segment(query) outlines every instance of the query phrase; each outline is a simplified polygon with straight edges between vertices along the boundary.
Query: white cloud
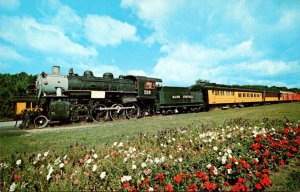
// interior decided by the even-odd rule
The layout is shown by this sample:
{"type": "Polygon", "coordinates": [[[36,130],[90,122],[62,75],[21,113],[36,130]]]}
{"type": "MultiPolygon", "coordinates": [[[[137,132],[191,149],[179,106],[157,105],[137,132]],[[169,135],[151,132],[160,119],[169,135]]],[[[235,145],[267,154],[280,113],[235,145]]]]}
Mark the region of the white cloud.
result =
{"type": "Polygon", "coordinates": [[[0,0],[0,7],[10,10],[14,10],[18,8],[20,4],[20,1],[18,0],[0,0]]]}
{"type": "Polygon", "coordinates": [[[92,42],[101,46],[113,45],[117,45],[121,43],[123,41],[136,41],[139,39],[136,35],[136,27],[127,23],[123,22],[120,21],[107,16],[89,15],[86,18],[84,23],[85,27],[85,33],[88,40],[92,42]]]}
{"type": "Polygon", "coordinates": [[[23,61],[23,62],[28,60],[27,58],[21,55],[16,51],[12,48],[7,46],[0,45],[0,56],[1,60],[10,60],[19,61],[23,61]]]}
{"type": "MultiPolygon", "coordinates": [[[[245,62],[237,64],[232,66],[233,69],[238,70],[245,73],[252,73],[254,74],[264,76],[262,75],[269,76],[280,74],[284,72],[293,71],[291,70],[297,69],[294,67],[297,67],[296,63],[292,62],[287,63],[287,62],[280,61],[262,60],[261,61],[253,62],[254,63],[245,62]]],[[[298,68],[300,68],[299,65],[298,68]]]]}
{"type": "Polygon", "coordinates": [[[88,57],[97,55],[97,51],[91,47],[85,47],[72,41],[58,27],[51,25],[38,23],[34,18],[28,17],[23,18],[17,17],[5,17],[0,17],[0,21],[2,24],[0,27],[0,37],[5,40],[15,45],[27,47],[28,46],[36,50],[50,53],[67,55],[88,57]]]}

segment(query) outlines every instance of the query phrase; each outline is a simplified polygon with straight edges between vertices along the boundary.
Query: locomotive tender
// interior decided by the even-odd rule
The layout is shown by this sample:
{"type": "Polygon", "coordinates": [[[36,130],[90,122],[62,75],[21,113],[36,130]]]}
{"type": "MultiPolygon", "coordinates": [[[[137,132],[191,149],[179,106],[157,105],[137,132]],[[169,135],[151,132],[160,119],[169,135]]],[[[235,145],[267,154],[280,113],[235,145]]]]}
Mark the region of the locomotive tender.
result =
{"type": "Polygon", "coordinates": [[[115,79],[112,73],[104,73],[102,77],[95,77],[91,71],[85,71],[82,77],[74,73],[71,68],[68,75],[60,74],[60,66],[53,66],[51,75],[44,72],[38,75],[35,86],[36,100],[36,105],[35,110],[24,110],[22,114],[23,126],[27,127],[31,124],[38,128],[42,128],[46,126],[50,123],[79,122],[84,122],[90,120],[98,122],[108,120],[138,118],[146,115],[160,113],[166,114],[187,111],[199,111],[205,106],[202,97],[202,92],[192,92],[188,87],[163,87],[158,84],[163,81],[160,79],[141,76],[121,76],[115,79]]]}

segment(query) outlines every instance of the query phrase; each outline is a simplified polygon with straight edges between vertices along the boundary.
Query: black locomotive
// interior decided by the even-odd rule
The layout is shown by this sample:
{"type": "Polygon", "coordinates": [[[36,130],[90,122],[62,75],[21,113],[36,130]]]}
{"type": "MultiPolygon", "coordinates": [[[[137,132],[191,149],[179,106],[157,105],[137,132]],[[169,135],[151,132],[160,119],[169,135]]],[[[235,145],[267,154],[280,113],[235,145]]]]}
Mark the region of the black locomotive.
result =
{"type": "Polygon", "coordinates": [[[60,74],[60,66],[53,66],[51,75],[43,72],[38,76],[34,88],[35,98],[34,102],[36,106],[28,110],[17,109],[18,111],[22,110],[22,114],[23,126],[27,127],[31,124],[38,128],[46,127],[50,123],[66,123],[73,122],[96,121],[98,122],[103,121],[127,118],[127,119],[143,117],[142,116],[160,113],[165,114],[194,111],[195,112],[199,111],[204,108],[204,104],[201,91],[193,92],[187,87],[165,87],[158,85],[163,81],[160,79],[141,76],[135,76],[131,75],[114,78],[113,73],[104,73],[102,77],[95,77],[91,71],[85,71],[82,77],[74,73],[71,68],[68,75],[60,74]]]}

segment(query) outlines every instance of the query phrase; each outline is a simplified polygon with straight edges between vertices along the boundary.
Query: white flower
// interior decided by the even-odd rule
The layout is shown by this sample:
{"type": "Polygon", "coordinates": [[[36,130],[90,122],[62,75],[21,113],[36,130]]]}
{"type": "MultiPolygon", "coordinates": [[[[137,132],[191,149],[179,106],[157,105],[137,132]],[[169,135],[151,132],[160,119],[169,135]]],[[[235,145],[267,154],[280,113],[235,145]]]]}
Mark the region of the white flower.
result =
{"type": "Polygon", "coordinates": [[[92,159],[88,159],[86,162],[86,164],[90,164],[92,161],[92,159]]]}
{"type": "Polygon", "coordinates": [[[118,146],[119,147],[123,147],[123,142],[120,142],[118,146]]]}
{"type": "Polygon", "coordinates": [[[232,170],[233,169],[227,169],[228,174],[231,174],[232,170]]]}
{"type": "Polygon", "coordinates": [[[66,155],[63,157],[64,161],[67,157],[67,155],[66,155]]]}
{"type": "Polygon", "coordinates": [[[65,167],[64,166],[64,163],[60,163],[59,166],[61,168],[65,167]]]}
{"type": "Polygon", "coordinates": [[[137,167],[134,163],[132,166],[132,170],[138,169],[137,168],[137,167]]]}
{"type": "Polygon", "coordinates": [[[95,172],[97,168],[97,165],[93,165],[92,172],[95,172]]]}
{"type": "Polygon", "coordinates": [[[222,164],[226,164],[226,160],[227,160],[226,156],[222,156],[222,164]]]}
{"type": "Polygon", "coordinates": [[[58,157],[54,162],[55,165],[57,165],[61,162],[60,157],[58,157]]]}
{"type": "Polygon", "coordinates": [[[133,178],[130,176],[123,176],[121,179],[122,184],[123,183],[131,180],[133,178]]]}
{"type": "Polygon", "coordinates": [[[178,161],[181,163],[183,159],[181,156],[179,159],[178,157],[178,161]]]}
{"type": "Polygon", "coordinates": [[[173,156],[171,155],[168,156],[170,157],[168,158],[173,159],[173,156]]]}
{"type": "Polygon", "coordinates": [[[16,165],[20,165],[22,161],[20,160],[22,159],[20,159],[16,161],[16,165]]]}
{"type": "Polygon", "coordinates": [[[215,146],[214,145],[213,150],[217,151],[218,149],[219,148],[215,146]]]}
{"type": "Polygon", "coordinates": [[[41,157],[41,153],[39,153],[38,155],[37,153],[37,158],[40,158],[41,157]]]}
{"type": "Polygon", "coordinates": [[[153,190],[155,189],[151,187],[150,186],[148,190],[151,192],[155,191],[153,190]]]}
{"type": "Polygon", "coordinates": [[[119,143],[115,142],[114,141],[113,146],[117,146],[117,144],[119,143]]]}
{"type": "Polygon", "coordinates": [[[47,176],[47,180],[49,180],[53,171],[54,171],[52,166],[50,165],[49,164],[50,168],[47,176]]]}
{"type": "Polygon", "coordinates": [[[13,182],[10,187],[9,191],[12,192],[15,190],[16,186],[17,185],[13,182]]]}
{"type": "Polygon", "coordinates": [[[211,163],[210,165],[209,163],[207,166],[208,169],[212,167],[211,163]]]}
{"type": "Polygon", "coordinates": [[[48,151],[44,153],[44,157],[47,157],[49,153],[48,151]]]}
{"type": "Polygon", "coordinates": [[[93,154],[93,158],[96,159],[98,158],[98,155],[97,154],[93,154]]]}
{"type": "Polygon", "coordinates": [[[106,172],[101,172],[100,177],[102,179],[104,179],[106,175],[106,172]]]}
{"type": "Polygon", "coordinates": [[[222,154],[222,152],[219,152],[220,157],[222,154]]]}
{"type": "Polygon", "coordinates": [[[157,165],[160,161],[160,159],[156,157],[154,160],[154,161],[157,165]]]}
{"type": "Polygon", "coordinates": [[[241,126],[240,131],[243,131],[245,129],[242,127],[241,126]]]}
{"type": "Polygon", "coordinates": [[[174,141],[177,139],[173,138],[171,139],[174,141]]]}
{"type": "Polygon", "coordinates": [[[228,148],[227,151],[228,154],[231,154],[232,152],[232,150],[228,148]]]}
{"type": "Polygon", "coordinates": [[[142,168],[144,168],[148,165],[147,164],[143,162],[141,165],[142,168]]]}

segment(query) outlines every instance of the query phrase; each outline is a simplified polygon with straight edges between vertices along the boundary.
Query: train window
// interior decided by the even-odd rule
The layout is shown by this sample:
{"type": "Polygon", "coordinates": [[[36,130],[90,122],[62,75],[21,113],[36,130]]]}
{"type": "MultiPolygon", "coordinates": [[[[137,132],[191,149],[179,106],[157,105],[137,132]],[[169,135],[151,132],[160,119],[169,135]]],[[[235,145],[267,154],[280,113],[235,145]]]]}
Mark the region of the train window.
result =
{"type": "Polygon", "coordinates": [[[247,93],[247,97],[249,97],[249,93],[247,93]]]}
{"type": "Polygon", "coordinates": [[[226,96],[230,96],[230,92],[228,91],[226,91],[226,96]]]}
{"type": "Polygon", "coordinates": [[[247,94],[243,93],[243,97],[246,97],[246,95],[247,94]]]}
{"type": "Polygon", "coordinates": [[[216,90],[215,93],[216,91],[216,95],[219,95],[219,91],[216,90]]]}
{"type": "Polygon", "coordinates": [[[241,97],[243,95],[240,93],[238,93],[238,97],[241,97]]]}
{"type": "Polygon", "coordinates": [[[215,91],[213,89],[212,91],[212,95],[215,95],[215,91]]]}
{"type": "Polygon", "coordinates": [[[251,93],[251,97],[253,97],[253,93],[251,93]]]}
{"type": "Polygon", "coordinates": [[[234,92],[232,90],[231,95],[234,96],[234,92]]]}
{"type": "Polygon", "coordinates": [[[224,91],[221,91],[221,95],[224,96],[224,91]]]}
{"type": "Polygon", "coordinates": [[[155,89],[156,85],[155,87],[155,82],[147,82],[146,80],[145,85],[145,87],[144,88],[149,90],[150,88],[151,90],[155,89]]]}

